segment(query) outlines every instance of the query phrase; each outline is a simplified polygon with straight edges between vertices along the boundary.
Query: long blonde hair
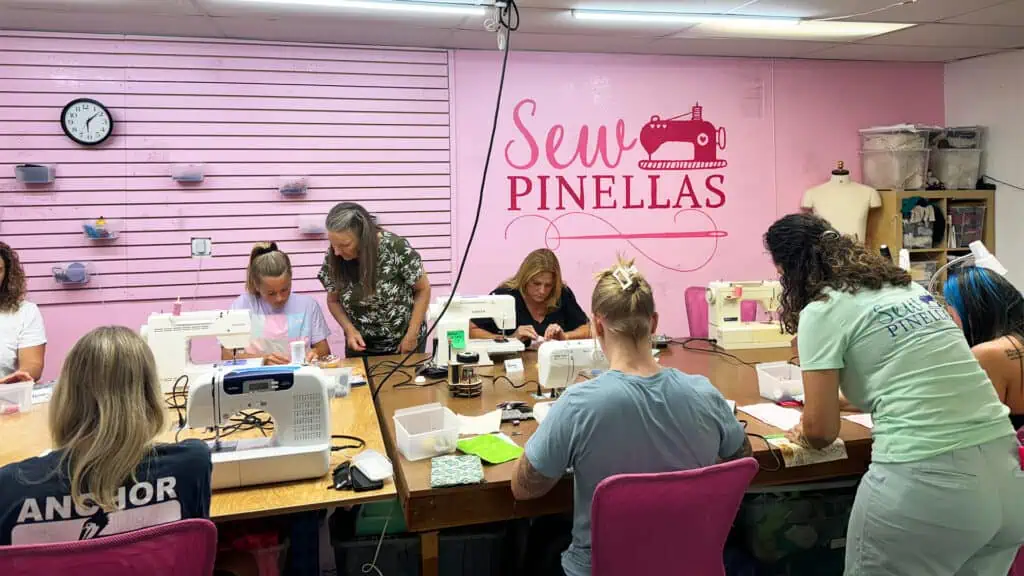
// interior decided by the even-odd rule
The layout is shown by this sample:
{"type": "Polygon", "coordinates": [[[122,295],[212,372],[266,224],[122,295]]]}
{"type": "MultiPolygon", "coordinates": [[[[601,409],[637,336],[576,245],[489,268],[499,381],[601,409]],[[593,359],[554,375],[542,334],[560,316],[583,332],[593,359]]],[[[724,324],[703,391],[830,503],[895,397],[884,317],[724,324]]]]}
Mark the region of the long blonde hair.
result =
{"type": "Polygon", "coordinates": [[[656,313],[655,303],[651,286],[636,268],[632,259],[626,260],[620,256],[616,265],[600,272],[596,276],[596,283],[592,296],[591,309],[594,316],[601,318],[605,329],[636,341],[649,340],[652,330],[652,319],[656,313]]]}
{"type": "Polygon", "coordinates": [[[107,511],[115,510],[118,489],[129,479],[152,448],[152,440],[164,429],[165,411],[161,402],[159,381],[153,355],[147,343],[137,334],[126,327],[108,326],[94,329],[79,340],[68,353],[50,403],[49,424],[55,449],[63,450],[59,470],[67,470],[73,502],[78,506],[97,505],[107,511]]]}
{"type": "Polygon", "coordinates": [[[262,278],[276,278],[286,274],[290,277],[292,273],[292,267],[288,255],[279,250],[275,242],[262,242],[254,245],[251,251],[247,272],[246,289],[253,296],[260,296],[259,288],[262,278]]]}
{"type": "Polygon", "coordinates": [[[554,252],[545,248],[532,251],[526,256],[515,275],[504,282],[501,286],[502,288],[519,290],[525,299],[525,289],[529,282],[537,276],[543,273],[551,273],[553,277],[553,286],[550,294],[545,302],[546,310],[550,312],[558,308],[563,287],[562,277],[559,262],[554,252]]]}

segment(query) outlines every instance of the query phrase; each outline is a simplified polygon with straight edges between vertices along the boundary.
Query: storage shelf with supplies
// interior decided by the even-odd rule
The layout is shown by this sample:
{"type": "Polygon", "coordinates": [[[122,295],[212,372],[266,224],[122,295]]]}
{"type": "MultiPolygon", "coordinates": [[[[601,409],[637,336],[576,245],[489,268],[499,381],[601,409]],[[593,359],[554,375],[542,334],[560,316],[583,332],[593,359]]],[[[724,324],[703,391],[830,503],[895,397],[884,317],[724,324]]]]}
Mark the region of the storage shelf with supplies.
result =
{"type": "Polygon", "coordinates": [[[911,257],[911,274],[915,281],[926,284],[934,271],[945,264],[952,258],[968,253],[969,249],[961,246],[965,244],[964,240],[980,239],[992,253],[996,254],[995,237],[995,190],[922,190],[904,191],[886,190],[880,192],[882,203],[881,209],[871,211],[869,216],[866,246],[876,251],[883,245],[887,245],[894,258],[902,248],[907,247],[911,257]],[[903,202],[912,198],[922,198],[936,205],[946,223],[942,241],[926,246],[905,246],[903,202]],[[950,245],[950,237],[958,239],[955,246],[950,245]]]}

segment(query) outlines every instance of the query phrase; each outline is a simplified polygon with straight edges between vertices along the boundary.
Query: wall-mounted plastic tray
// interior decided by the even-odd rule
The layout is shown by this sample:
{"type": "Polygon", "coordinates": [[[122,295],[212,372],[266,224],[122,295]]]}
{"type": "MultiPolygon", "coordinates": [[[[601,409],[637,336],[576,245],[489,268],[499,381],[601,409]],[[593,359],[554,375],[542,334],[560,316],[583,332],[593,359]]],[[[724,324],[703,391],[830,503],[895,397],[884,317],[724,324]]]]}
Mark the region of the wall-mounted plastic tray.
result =
{"type": "Polygon", "coordinates": [[[45,185],[53,183],[55,176],[55,166],[51,165],[22,164],[15,167],[16,176],[16,180],[21,183],[28,185],[45,185]]]}

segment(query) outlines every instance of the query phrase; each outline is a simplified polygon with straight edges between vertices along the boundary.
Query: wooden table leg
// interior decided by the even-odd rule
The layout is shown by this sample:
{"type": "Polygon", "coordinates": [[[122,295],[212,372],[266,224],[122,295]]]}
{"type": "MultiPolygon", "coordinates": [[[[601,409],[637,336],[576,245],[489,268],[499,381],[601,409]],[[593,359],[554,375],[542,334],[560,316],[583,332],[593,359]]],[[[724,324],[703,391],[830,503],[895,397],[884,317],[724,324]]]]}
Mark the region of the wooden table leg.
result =
{"type": "Polygon", "coordinates": [[[438,576],[439,572],[439,533],[436,531],[432,532],[425,532],[420,534],[421,544],[421,576],[438,576]]]}

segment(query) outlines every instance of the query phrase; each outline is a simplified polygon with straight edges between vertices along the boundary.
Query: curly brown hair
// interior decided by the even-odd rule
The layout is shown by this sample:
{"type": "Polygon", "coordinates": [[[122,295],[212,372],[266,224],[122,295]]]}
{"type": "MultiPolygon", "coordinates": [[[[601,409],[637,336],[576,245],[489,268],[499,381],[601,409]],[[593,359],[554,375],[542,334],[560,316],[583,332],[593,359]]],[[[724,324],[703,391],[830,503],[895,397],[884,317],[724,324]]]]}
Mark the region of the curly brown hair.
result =
{"type": "Polygon", "coordinates": [[[851,238],[838,233],[827,221],[817,216],[803,213],[784,216],[769,227],[764,236],[764,243],[774,262],[781,270],[782,293],[780,315],[783,328],[792,335],[797,332],[800,311],[810,302],[825,299],[825,288],[854,294],[861,290],[878,290],[886,286],[908,286],[911,281],[910,275],[887,259],[869,250],[851,238]]]}
{"type": "Polygon", "coordinates": [[[7,244],[0,240],[0,257],[3,261],[5,272],[0,283],[0,312],[11,312],[16,311],[25,296],[26,288],[26,278],[17,253],[7,244]]]}

